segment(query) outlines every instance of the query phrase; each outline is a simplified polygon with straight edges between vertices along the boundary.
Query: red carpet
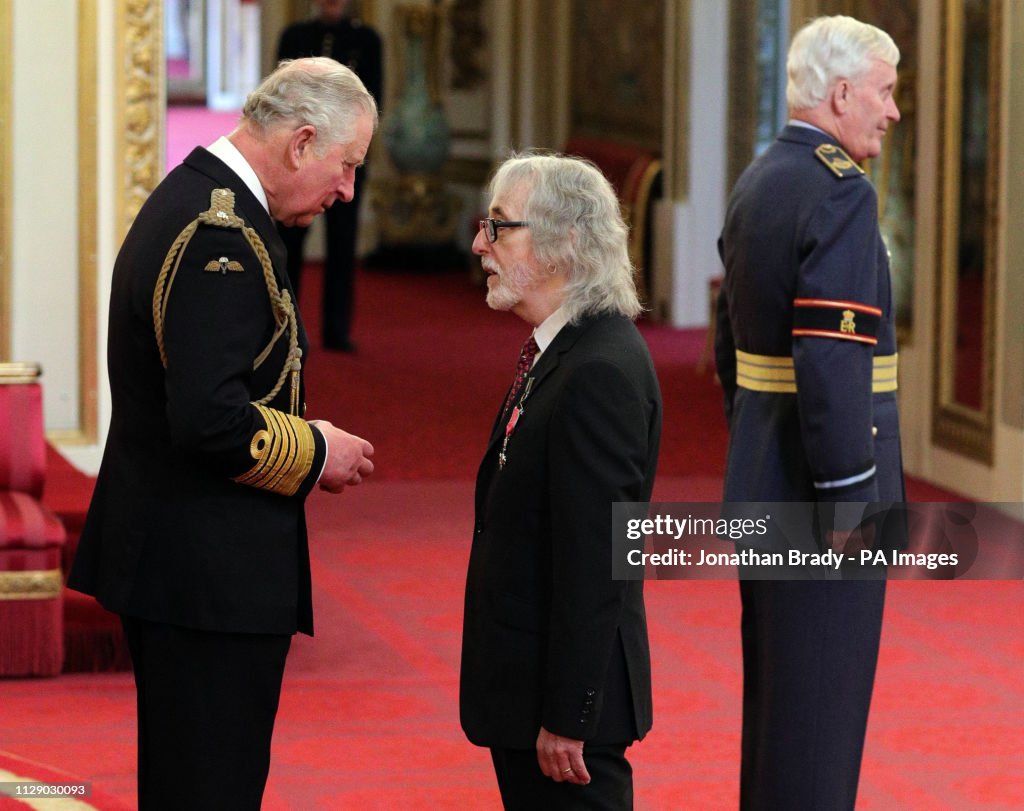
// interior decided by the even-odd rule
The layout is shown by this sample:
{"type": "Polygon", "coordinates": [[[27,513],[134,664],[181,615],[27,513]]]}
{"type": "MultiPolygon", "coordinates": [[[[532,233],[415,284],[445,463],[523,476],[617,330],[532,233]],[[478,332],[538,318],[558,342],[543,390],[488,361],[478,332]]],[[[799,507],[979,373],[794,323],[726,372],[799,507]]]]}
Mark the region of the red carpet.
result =
{"type": "Polygon", "coordinates": [[[6,789],[0,796],[0,811],[28,811],[32,809],[51,809],[57,811],[126,811],[131,807],[103,792],[81,776],[53,769],[36,762],[6,752],[0,751],[0,783],[7,784],[6,789]],[[27,792],[43,790],[30,785],[36,783],[48,784],[48,789],[64,791],[61,797],[30,794],[27,792]],[[18,789],[12,783],[22,784],[23,795],[18,794],[18,789]]]}
{"type": "MultiPolygon", "coordinates": [[[[355,356],[326,353],[317,347],[316,274],[310,272],[303,305],[314,346],[311,358],[309,416],[325,417],[373,441],[379,470],[368,483],[336,497],[316,493],[309,502],[317,623],[316,639],[296,638],[288,666],[265,805],[266,809],[495,809],[500,807],[487,753],[467,744],[459,728],[456,702],[462,594],[472,518],[472,483],[481,447],[527,329],[514,317],[490,312],[463,275],[360,275],[355,356]]],[[[1024,806],[1024,583],[966,582],[892,582],[858,807],[864,809],[1010,809],[1024,806]]],[[[638,809],[725,809],[736,808],[740,711],[739,605],[735,582],[662,581],[647,584],[655,685],[655,728],[632,752],[638,809]]],[[[0,749],[79,776],[126,804],[134,804],[134,695],[129,674],[103,674],[0,682],[0,749]]],[[[665,500],[714,500],[719,496],[725,433],[713,378],[693,373],[703,334],[646,326],[666,400],[666,430],[656,497],[665,500]]],[[[921,501],[951,496],[915,481],[911,489],[921,501]]]]}

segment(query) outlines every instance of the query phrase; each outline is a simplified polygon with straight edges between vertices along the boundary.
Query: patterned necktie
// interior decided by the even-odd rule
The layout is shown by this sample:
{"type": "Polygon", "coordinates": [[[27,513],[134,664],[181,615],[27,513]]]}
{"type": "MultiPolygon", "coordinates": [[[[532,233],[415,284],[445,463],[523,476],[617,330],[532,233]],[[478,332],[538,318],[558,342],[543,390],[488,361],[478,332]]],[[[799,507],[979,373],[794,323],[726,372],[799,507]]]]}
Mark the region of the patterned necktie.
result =
{"type": "Polygon", "coordinates": [[[516,398],[519,396],[538,350],[538,344],[532,335],[523,345],[517,366],[516,376],[505,402],[502,413],[503,419],[508,415],[516,398]]]}

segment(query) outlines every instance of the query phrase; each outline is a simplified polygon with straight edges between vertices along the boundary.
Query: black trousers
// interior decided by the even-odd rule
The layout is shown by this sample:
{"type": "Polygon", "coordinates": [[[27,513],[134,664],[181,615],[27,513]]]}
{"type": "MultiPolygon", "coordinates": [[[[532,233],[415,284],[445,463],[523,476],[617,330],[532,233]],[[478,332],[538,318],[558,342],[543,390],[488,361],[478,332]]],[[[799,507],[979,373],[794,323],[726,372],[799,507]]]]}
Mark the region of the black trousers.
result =
{"type": "Polygon", "coordinates": [[[741,581],[743,662],[744,670],[742,749],[740,808],[744,811],[842,811],[854,809],[869,708],[877,662],[886,582],[882,580],[741,581]]]}
{"type": "Polygon", "coordinates": [[[632,768],[625,756],[626,746],[584,746],[583,757],[592,782],[585,786],[553,781],[541,772],[535,750],[492,748],[491,753],[505,811],[627,811],[633,808],[632,768]]]}
{"type": "MultiPolygon", "coordinates": [[[[359,208],[366,175],[365,167],[357,171],[353,201],[346,203],[339,200],[324,213],[326,236],[322,297],[323,343],[326,348],[343,348],[350,341],[354,298],[354,280],[359,208]]],[[[287,271],[298,301],[304,257],[304,244],[309,228],[278,225],[278,229],[287,248],[287,271]]]]}
{"type": "Polygon", "coordinates": [[[238,811],[259,810],[270,764],[270,747],[290,635],[221,633],[196,630],[122,616],[135,674],[138,715],[138,790],[140,811],[192,809],[233,809],[238,811]]]}

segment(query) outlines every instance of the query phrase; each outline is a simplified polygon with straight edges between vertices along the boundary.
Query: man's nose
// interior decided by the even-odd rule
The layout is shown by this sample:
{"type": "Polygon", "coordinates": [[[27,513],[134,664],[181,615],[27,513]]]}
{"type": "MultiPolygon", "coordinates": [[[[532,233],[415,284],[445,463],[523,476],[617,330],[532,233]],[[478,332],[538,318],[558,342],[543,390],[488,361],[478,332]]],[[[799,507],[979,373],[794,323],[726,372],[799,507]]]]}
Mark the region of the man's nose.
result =
{"type": "Polygon", "coordinates": [[[483,227],[477,229],[478,230],[472,244],[472,250],[474,254],[482,256],[489,252],[489,248],[490,244],[485,235],[483,227]]]}
{"type": "Polygon", "coordinates": [[[355,169],[346,171],[338,188],[339,197],[346,203],[351,202],[354,196],[354,189],[355,169]]]}
{"type": "Polygon", "coordinates": [[[892,122],[897,122],[901,119],[901,115],[897,106],[896,102],[894,98],[890,98],[890,108],[891,108],[888,112],[887,116],[892,122]]]}

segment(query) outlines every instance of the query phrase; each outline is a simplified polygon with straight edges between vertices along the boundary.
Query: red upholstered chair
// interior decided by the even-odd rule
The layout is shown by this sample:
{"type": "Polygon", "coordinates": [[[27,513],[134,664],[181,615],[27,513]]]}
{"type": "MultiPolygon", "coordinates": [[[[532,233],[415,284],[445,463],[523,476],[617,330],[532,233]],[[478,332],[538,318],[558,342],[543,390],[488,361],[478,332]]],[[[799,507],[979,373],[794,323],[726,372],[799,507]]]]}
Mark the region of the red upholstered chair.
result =
{"type": "Polygon", "coordinates": [[[61,672],[64,657],[61,554],[66,532],[59,519],[40,503],[45,475],[45,447],[39,367],[33,364],[0,363],[0,676],[56,675],[61,672]]]}

